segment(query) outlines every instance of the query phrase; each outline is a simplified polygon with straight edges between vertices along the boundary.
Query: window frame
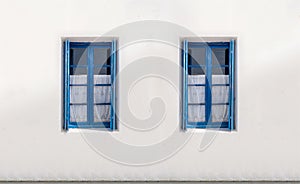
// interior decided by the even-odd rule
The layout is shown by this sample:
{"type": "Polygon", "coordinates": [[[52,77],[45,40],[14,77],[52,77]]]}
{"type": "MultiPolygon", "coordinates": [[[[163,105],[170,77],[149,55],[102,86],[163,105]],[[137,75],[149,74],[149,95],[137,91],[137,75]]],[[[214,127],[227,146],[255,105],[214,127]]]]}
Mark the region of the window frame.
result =
{"type": "MultiPolygon", "coordinates": [[[[235,129],[235,115],[234,117],[235,109],[235,40],[233,39],[229,41],[223,42],[190,42],[185,38],[182,45],[182,66],[183,70],[182,75],[182,129],[185,130],[190,128],[194,128],[209,129],[207,128],[216,129],[227,129],[231,131],[235,129]],[[212,85],[212,48],[229,48],[229,84],[225,84],[222,86],[229,85],[228,115],[228,121],[224,122],[211,122],[211,108],[213,104],[211,102],[211,92],[212,86],[218,86],[216,85],[212,85]],[[205,61],[205,78],[206,82],[201,86],[205,86],[205,122],[188,122],[188,72],[189,68],[196,67],[200,66],[195,66],[189,65],[189,48],[198,48],[200,47],[204,47],[206,52],[205,61]]],[[[222,65],[218,67],[226,67],[226,65],[222,66],[222,65]]]]}
{"type": "Polygon", "coordinates": [[[92,129],[99,128],[109,129],[112,131],[116,130],[115,105],[116,84],[115,80],[116,76],[117,60],[117,41],[118,40],[114,39],[110,42],[72,42],[69,40],[65,40],[64,45],[64,108],[64,117],[63,128],[66,132],[71,128],[88,128],[92,129]],[[70,98],[70,86],[87,86],[87,103],[86,101],[87,109],[87,122],[70,122],[70,105],[71,107],[70,98]],[[87,63],[85,67],[87,67],[87,83],[82,85],[70,85],[70,69],[76,67],[84,67],[79,65],[70,65],[70,48],[83,48],[87,49],[87,63]],[[94,76],[94,48],[107,48],[111,49],[110,58],[110,65],[105,64],[100,67],[110,67],[111,84],[93,84],[94,76]],[[110,103],[102,103],[98,105],[106,105],[110,104],[110,122],[100,122],[94,123],[94,86],[111,86],[110,99],[111,99],[110,103]]]}

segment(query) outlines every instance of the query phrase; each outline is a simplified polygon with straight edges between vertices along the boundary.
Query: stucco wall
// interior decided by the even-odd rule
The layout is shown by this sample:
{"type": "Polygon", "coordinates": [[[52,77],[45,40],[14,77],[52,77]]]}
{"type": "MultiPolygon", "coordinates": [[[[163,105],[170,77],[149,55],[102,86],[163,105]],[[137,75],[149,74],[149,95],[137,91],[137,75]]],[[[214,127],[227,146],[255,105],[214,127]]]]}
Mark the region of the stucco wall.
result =
{"type": "MultiPolygon", "coordinates": [[[[0,103],[0,179],[91,180],[201,180],[216,179],[220,180],[233,179],[300,179],[300,160],[299,156],[300,124],[299,108],[300,80],[299,75],[300,61],[300,2],[295,0],[264,0],[246,1],[230,0],[226,1],[216,0],[160,1],[156,0],[152,1],[126,0],[122,1],[76,0],[50,0],[46,1],[30,0],[25,1],[17,0],[12,1],[4,0],[0,2],[0,64],[0,103]],[[229,36],[237,37],[237,130],[233,132],[222,132],[208,131],[212,135],[217,134],[214,140],[205,151],[198,151],[203,137],[209,134],[205,131],[196,131],[183,148],[167,159],[149,165],[137,166],[121,164],[111,160],[97,152],[80,131],[72,131],[65,133],[61,131],[62,107],[62,38],[71,37],[100,36],[121,25],[132,22],[153,19],[174,23],[189,29],[198,36],[218,37],[229,36]]],[[[131,130],[119,122],[119,130],[113,133],[100,131],[95,133],[104,135],[111,134],[127,144],[140,145],[149,145],[165,139],[180,123],[180,106],[178,97],[180,93],[162,79],[149,77],[138,82],[134,89],[134,95],[129,97],[129,105],[136,116],[142,118],[151,115],[150,100],[156,96],[161,96],[166,102],[166,116],[159,128],[153,131],[143,132],[131,130]]],[[[151,55],[167,56],[173,62],[179,64],[179,50],[155,43],[138,43],[119,51],[119,67],[120,71],[139,57],[151,55]]],[[[110,144],[99,138],[99,144],[110,144]]],[[[142,156],[132,150],[133,157],[142,156]]],[[[145,157],[151,157],[153,153],[149,152],[145,157]]],[[[179,137],[185,132],[177,132],[179,137]]]]}

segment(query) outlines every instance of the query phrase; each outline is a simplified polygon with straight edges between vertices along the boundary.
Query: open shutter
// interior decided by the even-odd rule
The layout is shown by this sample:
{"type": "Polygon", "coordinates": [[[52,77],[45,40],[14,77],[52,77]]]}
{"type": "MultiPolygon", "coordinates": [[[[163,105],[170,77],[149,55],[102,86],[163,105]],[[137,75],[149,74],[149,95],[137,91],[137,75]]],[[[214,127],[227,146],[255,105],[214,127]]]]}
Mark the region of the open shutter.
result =
{"type": "Polygon", "coordinates": [[[186,40],[184,40],[183,45],[183,61],[182,65],[183,67],[183,71],[182,75],[183,79],[182,84],[183,84],[182,89],[182,125],[182,129],[185,130],[186,130],[186,127],[188,119],[188,95],[187,97],[188,91],[188,83],[187,79],[188,71],[188,41],[186,40]]]}
{"type": "Polygon", "coordinates": [[[111,103],[110,126],[110,127],[113,132],[116,128],[116,122],[115,107],[116,109],[115,101],[116,83],[115,79],[116,77],[116,69],[117,51],[117,41],[115,40],[112,41],[111,58],[111,103]]]}
{"type": "Polygon", "coordinates": [[[68,40],[66,40],[64,44],[64,116],[63,129],[67,131],[70,119],[70,108],[69,110],[70,104],[70,90],[69,77],[70,77],[69,73],[70,55],[70,41],[68,40]]]}
{"type": "Polygon", "coordinates": [[[234,116],[235,106],[234,107],[235,103],[235,40],[231,40],[230,43],[230,54],[229,56],[230,62],[229,61],[230,66],[230,99],[229,103],[230,107],[229,122],[229,129],[232,130],[235,128],[234,120],[235,120],[234,116]]]}

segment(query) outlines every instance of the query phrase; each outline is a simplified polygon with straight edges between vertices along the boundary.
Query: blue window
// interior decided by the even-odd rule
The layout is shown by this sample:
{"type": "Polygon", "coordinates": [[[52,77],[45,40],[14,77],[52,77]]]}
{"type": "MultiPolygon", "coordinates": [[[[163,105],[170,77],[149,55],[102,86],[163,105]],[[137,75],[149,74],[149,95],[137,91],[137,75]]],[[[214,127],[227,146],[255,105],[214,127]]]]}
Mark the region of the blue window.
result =
{"type": "Polygon", "coordinates": [[[182,63],[183,70],[182,81],[182,125],[183,129],[192,128],[200,128],[227,129],[231,130],[235,129],[234,115],[235,95],[234,91],[235,87],[235,73],[234,64],[235,49],[234,40],[227,42],[188,42],[188,40],[183,40],[182,63]]]}
{"type": "Polygon", "coordinates": [[[71,128],[103,128],[111,130],[116,130],[115,115],[115,82],[117,57],[116,52],[116,41],[91,43],[85,42],[71,42],[67,39],[64,44],[65,49],[64,58],[65,62],[64,71],[64,123],[63,127],[66,131],[71,128]]]}

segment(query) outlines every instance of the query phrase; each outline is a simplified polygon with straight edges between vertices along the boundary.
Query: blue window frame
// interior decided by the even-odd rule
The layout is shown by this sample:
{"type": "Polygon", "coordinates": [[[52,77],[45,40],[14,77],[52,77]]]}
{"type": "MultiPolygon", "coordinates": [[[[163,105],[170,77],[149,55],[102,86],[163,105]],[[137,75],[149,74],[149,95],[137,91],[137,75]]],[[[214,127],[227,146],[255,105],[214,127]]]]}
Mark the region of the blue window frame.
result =
{"type": "Polygon", "coordinates": [[[235,49],[234,40],[227,42],[188,42],[188,40],[184,40],[182,50],[182,65],[183,69],[182,82],[182,127],[184,130],[188,128],[200,128],[227,129],[231,130],[235,129],[235,117],[234,119],[235,103],[235,67],[235,49]]]}
{"type": "Polygon", "coordinates": [[[67,39],[64,44],[64,114],[64,120],[63,129],[67,130],[71,128],[104,128],[112,131],[116,129],[115,110],[115,92],[116,88],[115,86],[116,68],[117,56],[116,51],[117,44],[116,40],[109,42],[99,42],[95,43],[83,42],[71,42],[67,39]]]}

